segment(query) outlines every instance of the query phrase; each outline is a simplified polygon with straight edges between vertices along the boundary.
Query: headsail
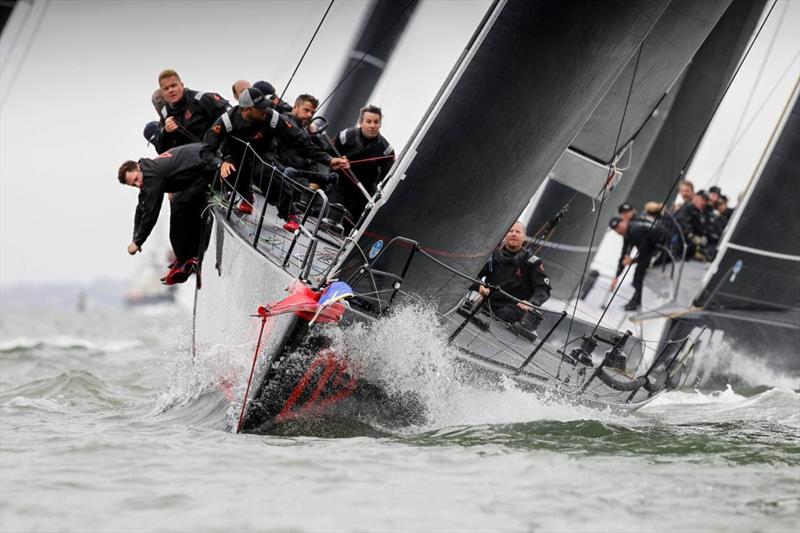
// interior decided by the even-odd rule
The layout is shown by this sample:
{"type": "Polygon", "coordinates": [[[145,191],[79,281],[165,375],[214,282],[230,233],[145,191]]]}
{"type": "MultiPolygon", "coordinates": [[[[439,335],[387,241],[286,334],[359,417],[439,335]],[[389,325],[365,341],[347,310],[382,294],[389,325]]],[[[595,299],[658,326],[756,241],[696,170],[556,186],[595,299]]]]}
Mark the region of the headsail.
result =
{"type": "Polygon", "coordinates": [[[800,330],[800,217],[797,213],[797,200],[800,196],[800,167],[797,163],[797,156],[800,152],[800,101],[798,97],[799,80],[786,111],[780,133],[760,171],[760,175],[750,186],[744,200],[737,208],[729,230],[720,245],[718,255],[705,280],[705,288],[695,303],[709,311],[722,313],[739,311],[769,313],[771,322],[778,323],[800,330]]]}
{"type": "MultiPolygon", "coordinates": [[[[372,217],[359,241],[360,250],[351,250],[341,275],[345,279],[363,265],[367,252],[399,235],[417,241],[424,250],[460,271],[476,274],[498,241],[523,208],[641,44],[669,3],[663,0],[632,3],[623,1],[565,3],[561,2],[512,0],[495,4],[476,33],[416,135],[395,166],[386,190],[391,195],[372,217]]],[[[421,294],[436,293],[439,306],[451,307],[461,296],[464,284],[451,283],[451,274],[420,257],[403,282],[404,289],[421,294]]],[[[407,247],[383,248],[379,269],[399,273],[408,258],[407,247]]],[[[391,287],[396,281],[386,278],[354,287],[357,293],[371,293],[391,287]]]]}

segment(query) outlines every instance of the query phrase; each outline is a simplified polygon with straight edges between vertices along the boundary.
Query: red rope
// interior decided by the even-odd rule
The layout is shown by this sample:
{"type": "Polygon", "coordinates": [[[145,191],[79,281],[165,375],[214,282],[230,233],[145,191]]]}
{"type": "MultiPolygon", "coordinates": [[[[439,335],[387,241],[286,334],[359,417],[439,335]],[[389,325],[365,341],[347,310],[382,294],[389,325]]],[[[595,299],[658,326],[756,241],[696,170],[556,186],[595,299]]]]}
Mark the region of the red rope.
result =
{"type": "Polygon", "coordinates": [[[247,404],[252,379],[254,372],[262,338],[267,319],[267,315],[262,315],[262,323],[255,351],[244,397],[243,396],[242,406],[237,426],[236,433],[239,433],[241,430],[245,408],[247,404]]]}
{"type": "Polygon", "coordinates": [[[391,155],[385,156],[381,156],[368,158],[356,160],[350,160],[349,162],[351,165],[354,164],[364,163],[367,162],[388,159],[394,159],[395,155],[393,154],[391,155]]]}

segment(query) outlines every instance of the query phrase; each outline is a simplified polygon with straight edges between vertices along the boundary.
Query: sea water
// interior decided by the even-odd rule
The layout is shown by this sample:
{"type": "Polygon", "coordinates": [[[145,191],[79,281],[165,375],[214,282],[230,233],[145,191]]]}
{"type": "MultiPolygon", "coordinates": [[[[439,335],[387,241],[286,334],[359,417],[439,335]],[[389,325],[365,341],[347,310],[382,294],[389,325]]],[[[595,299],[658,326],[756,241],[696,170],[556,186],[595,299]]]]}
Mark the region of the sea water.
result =
{"type": "Polygon", "coordinates": [[[706,356],[726,365],[727,382],[667,393],[631,416],[578,407],[520,390],[511,381],[489,389],[459,381],[442,338],[423,310],[406,309],[373,328],[358,330],[339,340],[373,377],[400,392],[413,392],[425,405],[425,419],[405,428],[389,427],[380,420],[305,426],[267,436],[231,434],[225,406],[190,361],[191,317],[174,307],[132,312],[114,308],[3,314],[0,326],[0,531],[587,531],[799,531],[800,522],[800,384],[796,377],[775,374],[728,347],[706,356]]]}

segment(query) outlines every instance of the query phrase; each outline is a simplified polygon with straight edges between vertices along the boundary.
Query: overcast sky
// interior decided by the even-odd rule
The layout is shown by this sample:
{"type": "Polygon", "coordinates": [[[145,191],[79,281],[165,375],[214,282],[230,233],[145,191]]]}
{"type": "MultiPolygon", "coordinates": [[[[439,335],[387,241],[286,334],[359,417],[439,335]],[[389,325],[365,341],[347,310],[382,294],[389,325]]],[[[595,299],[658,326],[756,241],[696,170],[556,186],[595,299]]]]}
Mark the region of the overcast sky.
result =
{"type": "MultiPolygon", "coordinates": [[[[188,88],[217,91],[230,99],[230,84],[237,79],[266,79],[282,90],[327,5],[327,0],[295,2],[40,1],[21,4],[13,13],[0,42],[0,286],[22,282],[89,281],[99,277],[129,278],[148,260],[140,254],[129,258],[124,249],[130,241],[137,192],[116,182],[116,170],[122,161],[155,154],[140,135],[145,122],[156,118],[149,101],[160,69],[176,68],[188,88]]],[[[705,142],[692,171],[699,183],[710,180],[731,145],[731,137],[741,138],[723,171],[722,188],[742,187],[746,166],[753,167],[780,109],[800,73],[800,1],[780,1],[757,47],[730,103],[712,127],[719,139],[705,142]],[[773,46],[769,32],[777,33],[773,46]]],[[[428,1],[421,4],[370,102],[385,108],[383,134],[400,150],[491,2],[486,0],[466,1],[428,1]]],[[[325,98],[333,85],[367,5],[367,1],[337,1],[287,93],[287,100],[303,91],[325,98]]],[[[166,236],[167,218],[162,212],[160,234],[166,236]]]]}

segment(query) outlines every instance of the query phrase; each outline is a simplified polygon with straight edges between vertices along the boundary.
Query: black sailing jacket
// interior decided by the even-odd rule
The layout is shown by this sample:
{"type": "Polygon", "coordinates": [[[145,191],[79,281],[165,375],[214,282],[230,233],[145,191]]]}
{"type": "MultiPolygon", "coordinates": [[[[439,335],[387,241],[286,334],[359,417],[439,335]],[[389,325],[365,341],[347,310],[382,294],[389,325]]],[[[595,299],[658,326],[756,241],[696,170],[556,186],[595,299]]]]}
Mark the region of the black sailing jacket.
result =
{"type": "MultiPolygon", "coordinates": [[[[506,292],[521,300],[527,300],[538,306],[542,304],[549,299],[551,290],[550,281],[545,272],[542,261],[524,248],[516,252],[511,252],[503,246],[495,250],[486,264],[478,275],[478,279],[485,277],[486,284],[498,285],[506,292]]],[[[500,294],[491,294],[490,304],[493,308],[499,305],[514,305],[513,301],[500,294]]],[[[477,290],[477,286],[473,286],[473,290],[477,290]]]]}
{"type": "MultiPolygon", "coordinates": [[[[353,127],[340,132],[334,140],[334,144],[340,153],[352,161],[377,157],[391,156],[384,159],[362,163],[354,163],[351,170],[370,194],[374,193],[377,185],[388,173],[394,161],[394,149],[386,139],[381,135],[371,139],[366,138],[359,127],[353,127]]],[[[355,186],[347,178],[339,180],[339,187],[346,189],[353,195],[357,197],[362,196],[355,186]]]]}
{"type": "Polygon", "coordinates": [[[143,158],[138,161],[143,175],[143,181],[139,194],[134,223],[133,242],[141,247],[151,232],[157,221],[165,193],[178,192],[185,190],[190,186],[206,179],[205,165],[200,156],[201,143],[193,143],[171,149],[154,158],[143,158]]]}
{"type": "Polygon", "coordinates": [[[300,156],[326,165],[330,165],[331,156],[312,143],[305,132],[291,124],[276,111],[270,108],[264,121],[247,121],[242,116],[238,105],[220,116],[204,136],[201,157],[209,166],[218,166],[223,161],[232,163],[238,168],[245,151],[245,144],[249,143],[256,153],[262,156],[273,151],[273,141],[277,138],[283,146],[289,147],[300,156]],[[217,154],[218,149],[222,154],[221,160],[217,154]]]}
{"type": "Polygon", "coordinates": [[[160,153],[171,148],[187,144],[201,142],[205,133],[219,116],[231,107],[229,102],[216,93],[210,92],[201,92],[185,89],[183,99],[174,106],[167,104],[161,110],[160,132],[155,145],[156,150],[160,153]],[[165,122],[171,116],[181,127],[172,132],[167,132],[164,128],[165,122]]]}

